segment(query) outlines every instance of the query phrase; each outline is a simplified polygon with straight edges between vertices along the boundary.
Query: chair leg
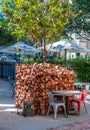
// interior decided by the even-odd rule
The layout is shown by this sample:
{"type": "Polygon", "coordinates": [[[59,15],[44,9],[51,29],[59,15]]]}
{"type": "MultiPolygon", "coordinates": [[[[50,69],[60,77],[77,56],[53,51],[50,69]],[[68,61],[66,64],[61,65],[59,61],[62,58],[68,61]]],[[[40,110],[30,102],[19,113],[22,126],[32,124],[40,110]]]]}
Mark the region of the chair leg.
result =
{"type": "Polygon", "coordinates": [[[87,111],[85,102],[84,101],[84,107],[87,115],[87,111]]]}
{"type": "Polygon", "coordinates": [[[54,117],[56,120],[57,114],[57,109],[58,107],[56,105],[52,107],[54,107],[54,117]]]}
{"type": "Polygon", "coordinates": [[[51,105],[49,105],[48,112],[47,111],[47,116],[48,116],[50,109],[51,105]]]}
{"type": "Polygon", "coordinates": [[[81,104],[82,103],[77,103],[78,107],[78,116],[80,116],[81,104]]]}
{"type": "Polygon", "coordinates": [[[64,109],[65,117],[67,117],[66,109],[65,105],[63,105],[64,109]]]}

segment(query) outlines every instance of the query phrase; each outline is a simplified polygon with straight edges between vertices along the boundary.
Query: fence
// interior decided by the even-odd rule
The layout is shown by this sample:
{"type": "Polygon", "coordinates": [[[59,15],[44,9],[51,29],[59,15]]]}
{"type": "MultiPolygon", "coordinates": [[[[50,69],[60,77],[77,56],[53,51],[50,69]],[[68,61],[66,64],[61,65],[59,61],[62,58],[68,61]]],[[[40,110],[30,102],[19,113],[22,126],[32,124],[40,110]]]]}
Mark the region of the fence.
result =
{"type": "Polygon", "coordinates": [[[14,78],[15,80],[15,75],[16,71],[15,73],[16,69],[16,63],[12,62],[9,62],[3,61],[1,62],[0,63],[0,77],[3,78],[8,78],[9,76],[14,78]]]}

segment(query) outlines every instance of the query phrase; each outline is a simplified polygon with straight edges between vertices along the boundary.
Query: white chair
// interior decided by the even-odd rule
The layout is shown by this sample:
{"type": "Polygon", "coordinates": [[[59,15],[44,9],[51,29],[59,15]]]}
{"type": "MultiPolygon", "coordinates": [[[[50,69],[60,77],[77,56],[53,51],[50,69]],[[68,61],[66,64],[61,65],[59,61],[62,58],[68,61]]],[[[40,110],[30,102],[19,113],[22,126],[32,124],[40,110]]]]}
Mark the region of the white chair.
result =
{"type": "Polygon", "coordinates": [[[58,96],[61,96],[63,99],[62,101],[54,101],[54,96],[56,96],[56,94],[54,94],[50,92],[51,93],[47,93],[50,101],[50,104],[48,109],[47,116],[48,116],[50,109],[51,105],[53,107],[54,111],[54,116],[55,120],[57,116],[57,111],[59,106],[63,106],[65,114],[65,116],[67,116],[66,111],[65,103],[64,102],[64,95],[59,94],[58,96]]]}

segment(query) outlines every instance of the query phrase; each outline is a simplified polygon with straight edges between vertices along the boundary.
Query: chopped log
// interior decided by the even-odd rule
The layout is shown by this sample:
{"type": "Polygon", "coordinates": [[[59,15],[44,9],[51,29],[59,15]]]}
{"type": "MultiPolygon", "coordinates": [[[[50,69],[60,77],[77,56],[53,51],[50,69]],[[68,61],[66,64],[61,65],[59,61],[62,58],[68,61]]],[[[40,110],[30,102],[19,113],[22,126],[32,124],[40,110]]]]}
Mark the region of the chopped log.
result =
{"type": "MultiPolygon", "coordinates": [[[[46,115],[49,104],[49,99],[47,93],[47,92],[51,92],[57,90],[74,90],[74,85],[75,75],[73,71],[70,71],[65,68],[59,66],[59,65],[44,63],[40,63],[42,64],[25,65],[23,65],[17,66],[16,71],[16,93],[15,97],[16,101],[16,106],[21,107],[23,107],[23,102],[26,101],[33,101],[33,110],[35,114],[44,115],[46,115]]],[[[70,106],[72,107],[72,105],[70,102],[70,106]]],[[[60,107],[59,110],[62,110],[60,107]]],[[[52,112],[52,109],[51,110],[52,112]]]]}

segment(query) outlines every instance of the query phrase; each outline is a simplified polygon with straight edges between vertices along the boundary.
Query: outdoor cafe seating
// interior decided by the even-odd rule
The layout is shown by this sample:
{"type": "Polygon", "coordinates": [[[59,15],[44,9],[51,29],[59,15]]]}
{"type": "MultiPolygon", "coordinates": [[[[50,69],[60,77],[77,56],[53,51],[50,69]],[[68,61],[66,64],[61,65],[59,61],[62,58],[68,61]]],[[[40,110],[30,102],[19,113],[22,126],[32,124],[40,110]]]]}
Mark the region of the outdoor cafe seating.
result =
{"type": "Polygon", "coordinates": [[[51,94],[49,91],[48,96],[50,101],[50,105],[49,106],[47,116],[49,114],[50,108],[52,105],[54,109],[54,117],[56,120],[57,114],[57,110],[59,106],[63,106],[65,115],[67,118],[70,113],[70,111],[73,115],[73,113],[69,110],[69,99],[72,104],[73,103],[74,106],[74,103],[77,103],[77,110],[76,108],[77,111],[74,110],[73,112],[78,114],[79,115],[80,115],[81,109],[81,105],[84,104],[84,107],[87,114],[86,104],[85,103],[85,98],[88,91],[86,90],[60,90],[56,91],[53,91],[51,94]],[[63,98],[63,102],[61,101],[54,101],[54,96],[62,96],[63,98]],[[72,95],[72,99],[70,100],[69,97],[71,97],[72,95]]]}
{"type": "Polygon", "coordinates": [[[87,92],[87,90],[81,90],[82,93],[80,97],[79,98],[75,98],[75,97],[70,101],[76,103],[77,103],[77,109],[78,107],[77,111],[78,115],[80,115],[81,107],[82,104],[84,104],[84,107],[87,114],[86,104],[85,103],[85,99],[87,92]]]}
{"type": "Polygon", "coordinates": [[[54,94],[50,92],[49,91],[48,96],[50,101],[50,105],[49,106],[47,116],[49,113],[51,105],[52,106],[54,110],[54,116],[55,120],[57,116],[57,111],[59,106],[63,106],[65,115],[66,117],[66,109],[64,100],[64,96],[63,94],[58,95],[61,96],[63,99],[62,101],[56,101],[55,102],[54,97],[56,94],[54,94]]]}

